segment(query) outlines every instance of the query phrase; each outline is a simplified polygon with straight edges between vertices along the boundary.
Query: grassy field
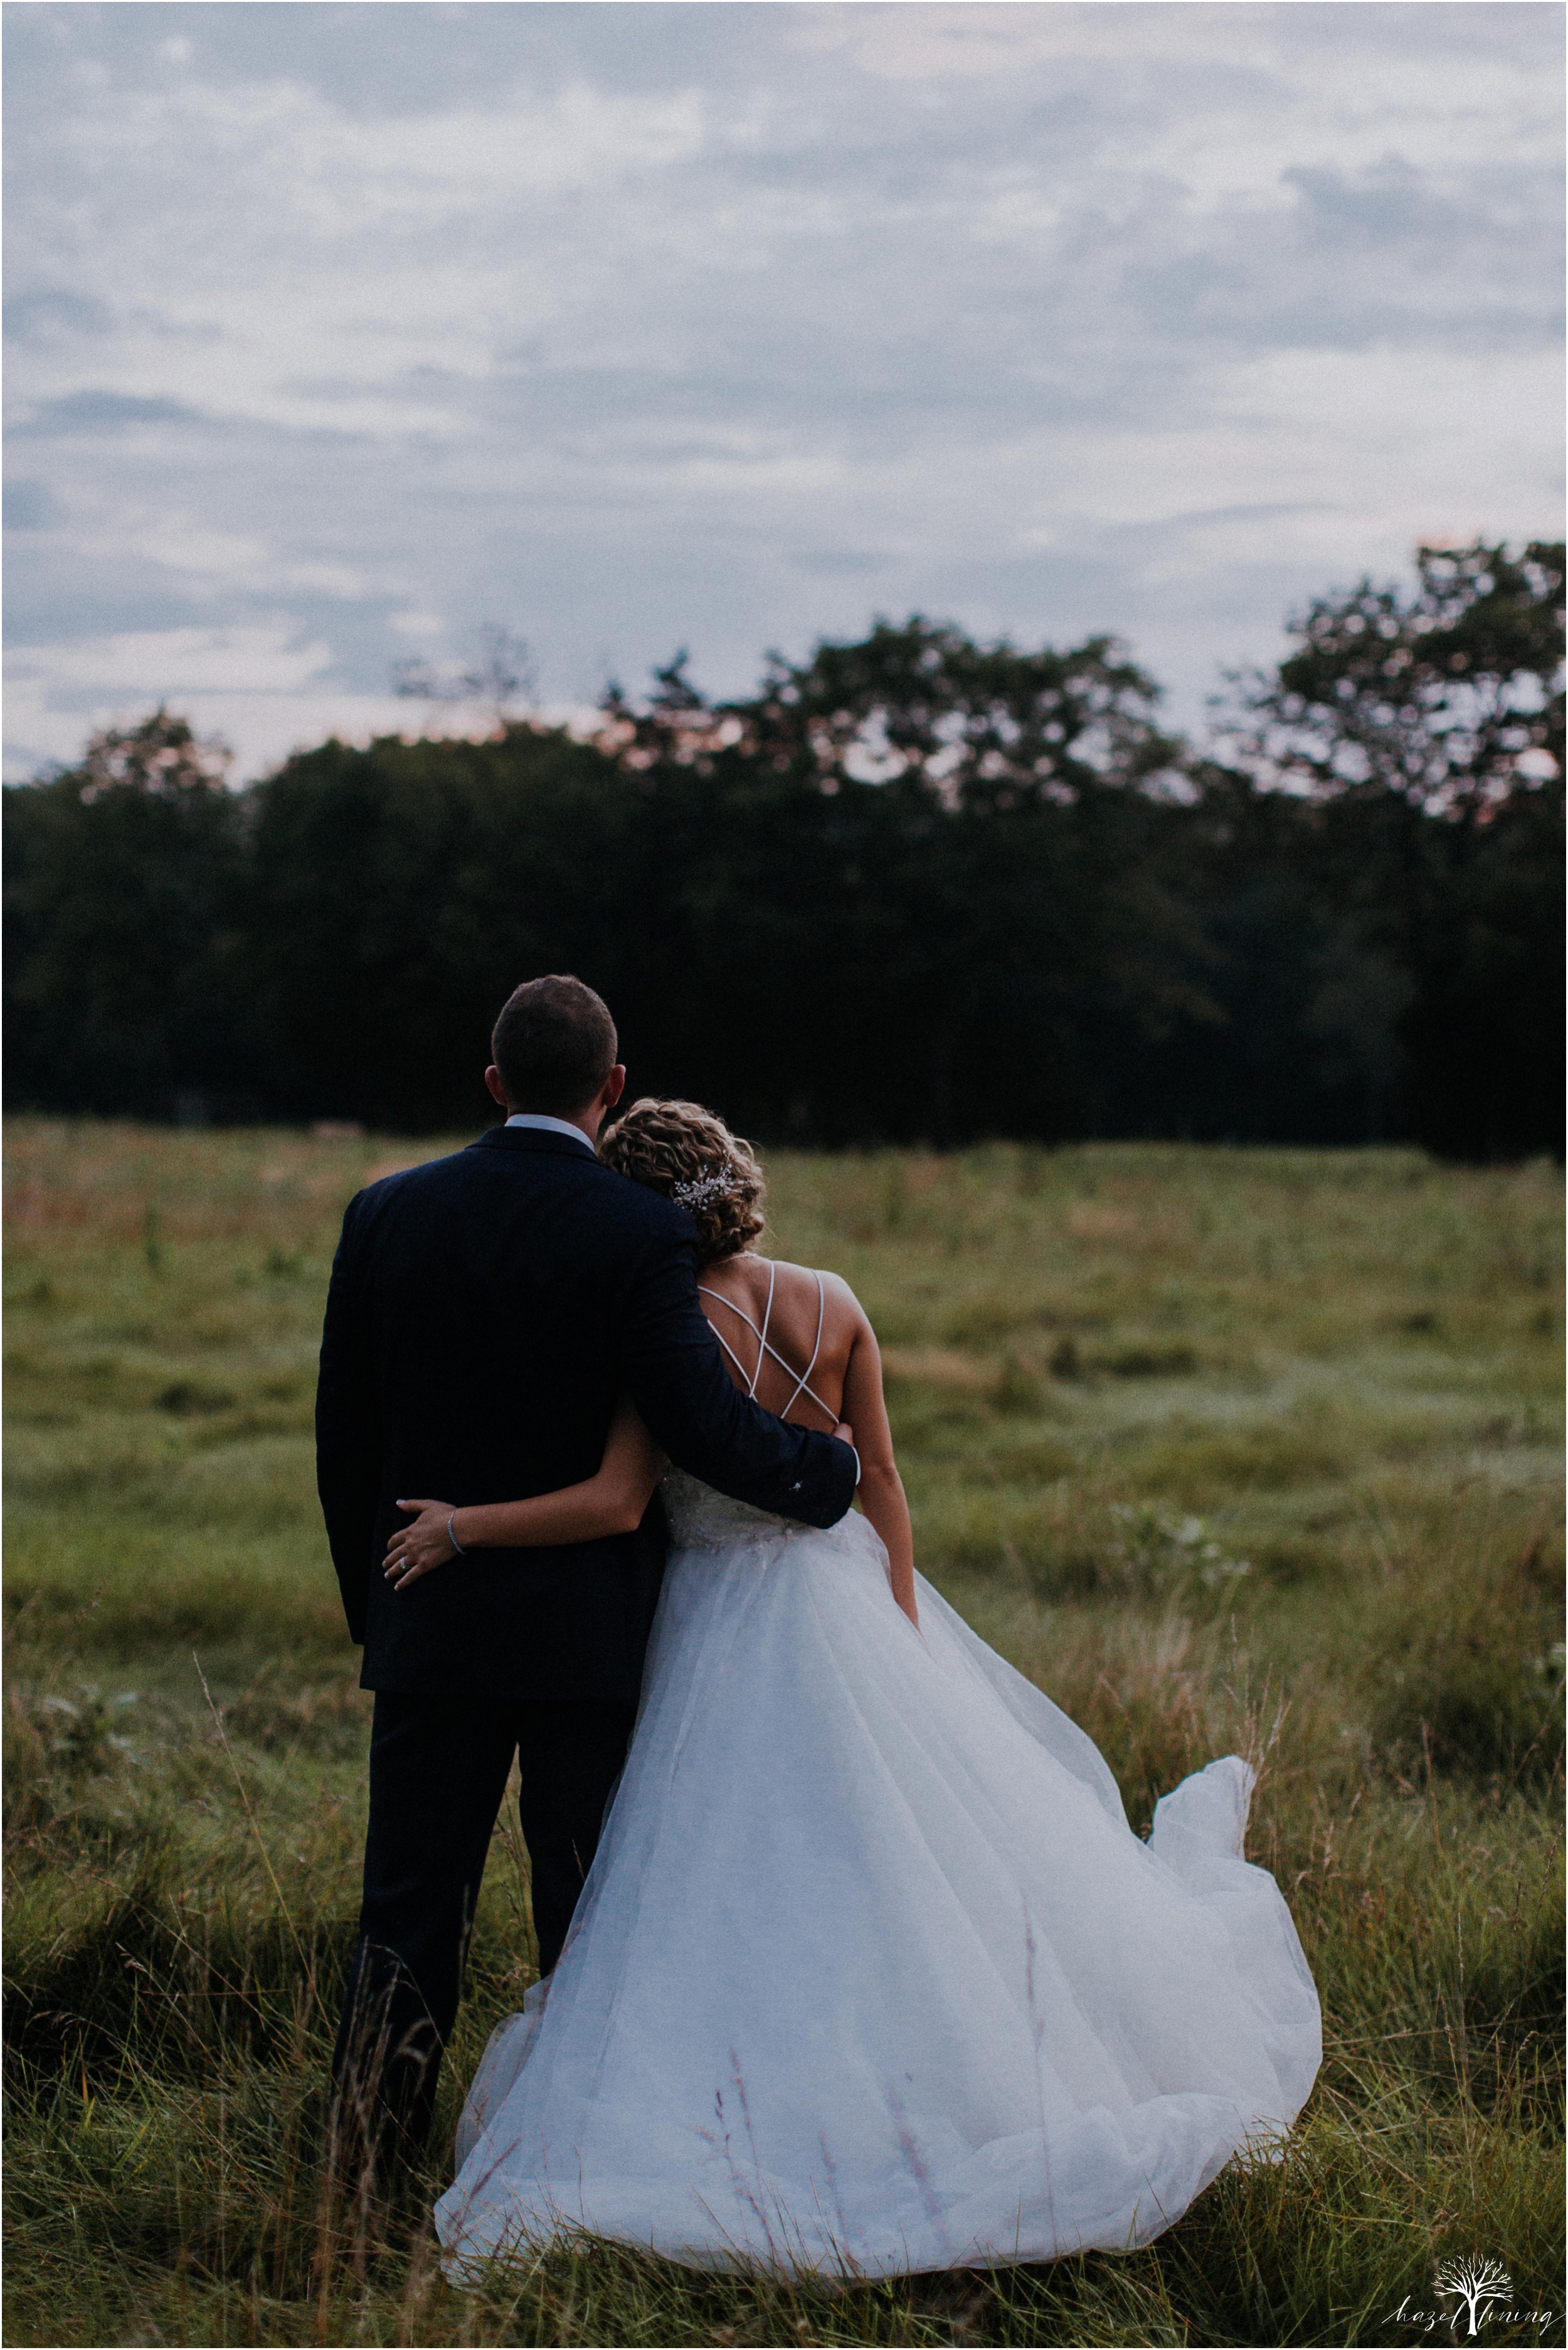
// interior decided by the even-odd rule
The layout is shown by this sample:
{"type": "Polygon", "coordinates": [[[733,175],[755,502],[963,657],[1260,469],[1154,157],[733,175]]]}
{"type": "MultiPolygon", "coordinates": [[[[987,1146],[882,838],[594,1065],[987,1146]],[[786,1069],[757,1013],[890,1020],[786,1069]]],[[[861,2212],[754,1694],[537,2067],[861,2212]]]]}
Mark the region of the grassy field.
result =
{"type": "MultiPolygon", "coordinates": [[[[1438,2259],[1477,2252],[1509,2270],[1515,2315],[1493,2314],[1486,2340],[1563,2342],[1558,1171],[1443,1170],[1418,1155],[1114,1147],[773,1159],[772,1248],[846,1273],[877,1322],[922,1566],[993,1643],[1088,1727],[1144,1828],[1158,1792],[1216,1752],[1242,1749],[1262,1767],[1249,1846],[1290,1898],[1324,2000],[1326,2063],[1287,2162],[1264,2175],[1226,2174],[1146,2252],[856,2290],[839,2297],[749,2279],[707,2280],[609,2246],[565,2245],[473,2297],[442,2284],[426,2236],[324,2200],[318,2158],[329,2034],[355,1917],[367,1719],[316,1512],[309,1430],[318,1315],[342,1205],[359,1184],[437,1146],[26,1121],[9,1128],[9,2169],[6,2341],[19,2344],[1383,2344],[1426,2339],[1438,2259]]],[[[446,2126],[488,2031],[530,1980],[523,1855],[499,1831],[446,2095],[446,2126]]]]}

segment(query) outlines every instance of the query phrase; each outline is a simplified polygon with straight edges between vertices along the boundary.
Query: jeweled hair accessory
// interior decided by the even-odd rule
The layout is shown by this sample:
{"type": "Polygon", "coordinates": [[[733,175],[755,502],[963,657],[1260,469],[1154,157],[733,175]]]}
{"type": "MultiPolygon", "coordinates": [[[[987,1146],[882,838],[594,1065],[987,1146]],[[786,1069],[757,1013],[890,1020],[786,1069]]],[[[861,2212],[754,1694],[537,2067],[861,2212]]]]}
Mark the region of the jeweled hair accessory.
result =
{"type": "Polygon", "coordinates": [[[731,1170],[680,1181],[673,1186],[670,1196],[675,1202],[688,1208],[702,1207],[716,1199],[733,1195],[738,1188],[735,1174],[731,1170]]]}

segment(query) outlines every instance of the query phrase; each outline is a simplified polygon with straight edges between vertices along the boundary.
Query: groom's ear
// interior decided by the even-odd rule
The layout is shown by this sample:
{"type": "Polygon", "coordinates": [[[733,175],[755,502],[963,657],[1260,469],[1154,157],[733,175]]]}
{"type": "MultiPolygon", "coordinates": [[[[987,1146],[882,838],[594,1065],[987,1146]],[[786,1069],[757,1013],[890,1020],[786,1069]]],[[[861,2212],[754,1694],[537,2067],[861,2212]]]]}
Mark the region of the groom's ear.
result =
{"type": "Polygon", "coordinates": [[[484,1080],[491,1096],[498,1105],[504,1108],[509,1108],[505,1087],[500,1069],[493,1064],[484,1071],[484,1080]]]}
{"type": "Polygon", "coordinates": [[[611,1109],[618,1104],[624,1091],[627,1072],[624,1065],[617,1064],[612,1068],[601,1092],[601,1097],[607,1109],[611,1109]]]}

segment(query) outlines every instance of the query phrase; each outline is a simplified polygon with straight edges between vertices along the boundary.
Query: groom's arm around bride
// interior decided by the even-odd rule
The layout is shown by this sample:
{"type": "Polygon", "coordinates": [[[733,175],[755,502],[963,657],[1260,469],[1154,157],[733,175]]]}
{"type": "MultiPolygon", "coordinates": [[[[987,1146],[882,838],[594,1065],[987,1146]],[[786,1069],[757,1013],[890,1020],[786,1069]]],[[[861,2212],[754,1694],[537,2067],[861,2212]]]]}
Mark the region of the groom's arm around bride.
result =
{"type": "Polygon", "coordinates": [[[848,1446],[764,1414],[733,1386],[697,1296],[692,1222],[681,1209],[600,1164],[593,1139],[625,1083],[608,1011],[580,982],[553,977],[517,989],[497,1021],[487,1081],[509,1118],[462,1151],[373,1184],[349,1203],[328,1295],[317,1400],[318,1486],[351,1637],[364,1644],[362,1685],[376,1691],[364,1905],[337,2056],[339,2130],[379,2140],[390,2120],[417,2140],[427,2126],[492,1828],[514,1753],[543,1973],[558,1955],[629,1733],[663,1563],[664,1534],[657,1501],[637,1532],[555,1549],[483,1550],[398,1591],[379,1571],[404,1496],[440,1493],[457,1505],[524,1498],[580,1482],[597,1471],[618,1395],[628,1390],[663,1451],[702,1482],[758,1507],[826,1527],[850,1505],[857,1468],[848,1446]]]}

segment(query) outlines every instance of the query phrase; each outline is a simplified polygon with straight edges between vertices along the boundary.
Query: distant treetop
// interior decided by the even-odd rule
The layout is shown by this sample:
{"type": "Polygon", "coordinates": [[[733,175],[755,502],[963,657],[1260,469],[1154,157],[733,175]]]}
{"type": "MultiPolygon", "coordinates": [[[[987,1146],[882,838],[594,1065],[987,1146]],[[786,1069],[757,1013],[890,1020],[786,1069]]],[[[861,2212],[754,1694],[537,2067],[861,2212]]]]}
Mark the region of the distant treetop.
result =
{"type": "Polygon", "coordinates": [[[1290,624],[1297,647],[1272,678],[1257,678],[1242,685],[1243,720],[1232,753],[1258,779],[1319,796],[1365,785],[1393,792],[1434,815],[1480,816],[1520,787],[1532,788],[1562,774],[1563,758],[1563,545],[1532,541],[1519,555],[1480,540],[1463,548],[1418,548],[1414,592],[1362,582],[1349,593],[1319,598],[1290,624]]]}

